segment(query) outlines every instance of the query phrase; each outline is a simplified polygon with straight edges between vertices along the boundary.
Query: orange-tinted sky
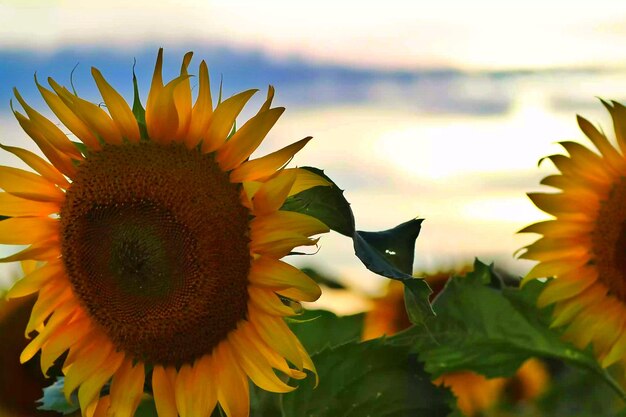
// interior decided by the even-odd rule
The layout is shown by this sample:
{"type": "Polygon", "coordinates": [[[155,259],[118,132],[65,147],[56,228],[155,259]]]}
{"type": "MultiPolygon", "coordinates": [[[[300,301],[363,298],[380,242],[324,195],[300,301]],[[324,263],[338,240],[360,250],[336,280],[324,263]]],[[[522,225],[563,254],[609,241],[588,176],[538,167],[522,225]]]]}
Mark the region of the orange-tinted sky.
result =
{"type": "Polygon", "coordinates": [[[360,66],[395,68],[450,66],[466,69],[535,68],[561,66],[621,66],[626,64],[626,25],[626,2],[611,0],[580,1],[546,0],[509,1],[481,0],[474,1],[452,0],[425,1],[393,0],[378,1],[348,0],[320,0],[313,2],[286,0],[243,1],[179,0],[92,1],[78,0],[5,0],[0,3],[0,49],[46,49],[74,45],[92,46],[97,44],[123,48],[136,48],[146,44],[163,45],[198,43],[223,43],[253,49],[260,49],[272,55],[301,57],[360,66]]]}

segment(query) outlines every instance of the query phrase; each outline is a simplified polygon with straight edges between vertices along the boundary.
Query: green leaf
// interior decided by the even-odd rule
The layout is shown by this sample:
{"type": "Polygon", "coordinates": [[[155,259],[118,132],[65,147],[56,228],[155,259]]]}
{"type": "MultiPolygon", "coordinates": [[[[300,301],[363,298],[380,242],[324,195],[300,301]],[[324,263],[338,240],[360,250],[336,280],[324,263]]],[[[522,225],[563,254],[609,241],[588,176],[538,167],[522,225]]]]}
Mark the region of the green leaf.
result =
{"type": "MultiPolygon", "coordinates": [[[[613,391],[603,382],[602,378],[593,372],[564,366],[560,364],[555,364],[558,368],[553,371],[548,391],[535,402],[537,410],[534,415],[539,415],[543,417],[587,417],[591,416],[622,417],[626,416],[623,402],[617,399],[613,391]]],[[[518,414],[510,414],[513,416],[518,414]]]]}
{"type": "Polygon", "coordinates": [[[414,355],[409,355],[407,346],[393,346],[386,343],[384,339],[376,339],[361,343],[353,342],[325,350],[312,357],[319,375],[319,385],[314,389],[315,379],[310,377],[300,382],[298,389],[291,393],[283,394],[283,417],[407,417],[446,417],[450,411],[449,405],[453,400],[449,391],[432,385],[430,378],[424,371],[414,355]]]}
{"type": "Polygon", "coordinates": [[[324,223],[332,230],[349,237],[353,237],[355,230],[355,223],[352,211],[349,204],[343,195],[343,191],[328,177],[324,173],[323,171],[313,167],[301,167],[314,173],[330,182],[331,186],[317,186],[299,193],[288,198],[280,210],[299,212],[316,218],[324,223]]]}
{"type": "Polygon", "coordinates": [[[47,411],[53,411],[67,415],[79,410],[79,405],[76,392],[73,393],[71,397],[72,404],[68,403],[65,398],[63,393],[64,381],[64,377],[58,377],[56,381],[51,385],[43,389],[43,397],[38,401],[43,404],[37,408],[40,410],[47,411]]]}
{"type": "Polygon", "coordinates": [[[362,334],[364,318],[364,314],[358,314],[347,316],[338,317],[334,313],[323,310],[309,310],[298,316],[296,321],[290,321],[288,324],[291,329],[311,355],[321,351],[327,347],[335,347],[351,341],[360,340],[362,334]]]}
{"type": "Polygon", "coordinates": [[[609,374],[599,366],[589,349],[583,351],[562,340],[559,333],[549,328],[551,309],[538,310],[536,300],[544,284],[538,281],[530,282],[522,288],[504,287],[500,290],[490,286],[495,280],[493,268],[476,260],[474,271],[465,277],[453,277],[433,305],[438,318],[427,321],[427,332],[416,327],[410,331],[415,335],[414,349],[426,365],[426,370],[436,377],[448,372],[460,370],[471,370],[489,377],[511,376],[525,360],[533,356],[558,359],[578,367],[589,370],[600,376],[623,397],[623,392],[609,374]]]}
{"type": "Polygon", "coordinates": [[[415,248],[415,242],[420,232],[423,219],[412,219],[393,228],[385,231],[375,232],[357,231],[360,239],[355,241],[355,251],[357,255],[366,265],[372,271],[389,278],[403,280],[413,278],[412,274],[415,248]]]}
{"type": "Polygon", "coordinates": [[[415,242],[420,232],[423,219],[412,219],[391,229],[379,232],[357,231],[355,227],[355,221],[350,205],[343,195],[343,191],[328,177],[321,170],[311,167],[302,167],[324,178],[332,184],[328,186],[317,186],[290,197],[286,201],[280,210],[293,211],[309,215],[316,218],[324,223],[332,230],[352,238],[355,254],[370,271],[388,278],[399,280],[412,280],[411,291],[412,302],[418,307],[414,312],[413,317],[417,322],[421,322],[434,315],[430,306],[429,297],[432,292],[424,280],[414,280],[412,273],[415,249],[415,242]]]}

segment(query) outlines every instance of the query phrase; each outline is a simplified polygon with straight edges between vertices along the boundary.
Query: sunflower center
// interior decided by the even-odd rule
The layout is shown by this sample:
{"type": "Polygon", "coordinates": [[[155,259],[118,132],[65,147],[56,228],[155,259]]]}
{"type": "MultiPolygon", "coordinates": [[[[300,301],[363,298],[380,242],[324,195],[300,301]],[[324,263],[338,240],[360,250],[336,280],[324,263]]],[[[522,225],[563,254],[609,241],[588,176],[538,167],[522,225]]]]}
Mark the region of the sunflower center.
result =
{"type": "Polygon", "coordinates": [[[606,200],[601,203],[592,238],[593,251],[600,281],[609,288],[609,293],[626,302],[626,178],[622,177],[612,188],[606,200]]]}
{"type": "Polygon", "coordinates": [[[110,146],[90,155],[80,166],[61,210],[61,241],[63,262],[75,292],[88,313],[107,334],[118,349],[143,362],[170,365],[191,363],[217,346],[247,313],[247,288],[250,265],[248,211],[240,202],[240,186],[229,182],[228,173],[222,172],[211,156],[188,150],[180,145],[162,146],[151,142],[132,145],[110,146]]]}

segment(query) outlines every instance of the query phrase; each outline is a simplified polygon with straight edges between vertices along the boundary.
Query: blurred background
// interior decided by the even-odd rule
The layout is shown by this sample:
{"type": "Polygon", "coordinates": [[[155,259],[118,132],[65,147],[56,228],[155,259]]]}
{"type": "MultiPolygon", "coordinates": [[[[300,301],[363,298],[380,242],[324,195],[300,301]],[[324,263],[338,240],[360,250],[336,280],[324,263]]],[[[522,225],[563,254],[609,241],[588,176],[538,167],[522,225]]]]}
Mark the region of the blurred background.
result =
{"type": "MultiPolygon", "coordinates": [[[[288,109],[257,153],[261,155],[309,135],[315,138],[295,159],[293,164],[320,166],[346,192],[361,230],[383,230],[418,216],[426,219],[416,246],[415,271],[434,271],[468,264],[475,256],[521,275],[532,265],[514,258],[513,253],[535,237],[515,235],[523,226],[547,217],[527,200],[525,192],[541,190],[537,182],[555,169],[548,163],[537,166],[539,158],[561,151],[555,143],[564,140],[584,140],[574,120],[578,112],[610,132],[613,127],[597,97],[618,100],[626,99],[626,3],[611,0],[510,2],[446,0],[432,1],[387,0],[383,2],[322,0],[306,3],[284,0],[247,1],[173,0],[158,1],[0,0],[0,143],[34,148],[11,114],[9,103],[14,86],[38,109],[55,120],[36,92],[33,75],[44,81],[48,75],[67,86],[73,70],[73,83],[80,95],[100,103],[89,68],[96,65],[119,92],[131,101],[133,63],[139,80],[140,93],[145,102],[158,46],[165,47],[165,78],[177,75],[184,52],[193,49],[192,74],[202,58],[208,62],[216,98],[221,78],[226,97],[243,89],[277,87],[276,103],[288,109]]],[[[383,279],[367,271],[353,255],[352,241],[336,234],[323,237],[318,255],[293,261],[300,266],[309,266],[371,296],[381,290],[383,279]]],[[[240,123],[252,114],[265,95],[263,90],[240,119],[240,123]]],[[[9,282],[17,273],[14,265],[2,270],[0,282],[9,282]]],[[[0,163],[21,166],[18,161],[2,153],[0,163]]],[[[2,247],[2,254],[14,252],[15,248],[2,247]]]]}

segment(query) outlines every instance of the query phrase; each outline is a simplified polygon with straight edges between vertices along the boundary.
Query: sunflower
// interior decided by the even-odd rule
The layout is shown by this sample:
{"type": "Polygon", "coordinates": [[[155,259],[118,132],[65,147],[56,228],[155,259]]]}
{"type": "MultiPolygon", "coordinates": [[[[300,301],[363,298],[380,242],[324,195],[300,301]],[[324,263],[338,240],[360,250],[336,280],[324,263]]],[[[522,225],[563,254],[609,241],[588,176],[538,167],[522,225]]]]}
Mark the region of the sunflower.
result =
{"type": "Polygon", "coordinates": [[[62,414],[38,410],[36,401],[42,397],[42,391],[51,381],[45,378],[40,372],[36,363],[30,363],[25,366],[20,366],[19,359],[21,351],[26,346],[26,340],[22,338],[24,328],[27,324],[31,310],[35,301],[34,296],[30,296],[8,301],[0,298],[0,333],[3,341],[0,345],[0,390],[0,417],[51,417],[58,416],[62,414]]]}
{"type": "Polygon", "coordinates": [[[188,67],[193,54],[185,54],[179,76],[164,85],[162,78],[162,50],[159,51],[145,110],[136,99],[132,109],[95,68],[91,71],[107,109],[85,100],[48,78],[50,89],[35,81],[42,97],[63,125],[82,142],[74,143],[52,122],[28,105],[15,89],[15,95],[25,114],[13,110],[18,121],[49,161],[21,148],[3,147],[25,161],[36,173],[5,166],[0,168],[0,214],[12,217],[0,223],[0,243],[29,246],[3,261],[37,260],[39,267],[18,281],[8,294],[14,298],[39,293],[25,332],[36,334],[20,356],[23,363],[41,351],[41,369],[45,374],[56,359],[66,353],[62,368],[65,378],[64,394],[68,399],[76,391],[83,416],[133,416],[147,385],[152,393],[160,417],[208,417],[218,403],[228,416],[249,416],[249,379],[260,388],[274,392],[293,391],[283,376],[301,379],[315,369],[307,353],[282,319],[296,313],[299,301],[315,301],[321,294],[315,282],[294,267],[280,260],[298,246],[317,244],[311,236],[329,231],[328,227],[311,216],[279,210],[288,196],[328,182],[306,170],[284,166],[311,138],[304,139],[258,159],[248,159],[284,111],[283,107],[272,108],[273,87],[257,114],[235,131],[233,122],[256,90],[241,92],[213,106],[206,62],[200,63],[197,97],[193,105],[188,67]]]}
{"type": "Polygon", "coordinates": [[[582,349],[590,343],[604,368],[617,363],[626,364],[626,108],[617,102],[603,103],[612,117],[617,146],[613,145],[605,135],[584,118],[578,116],[578,125],[597,149],[597,153],[582,145],[572,142],[561,142],[568,155],[553,155],[548,157],[561,173],[543,178],[542,184],[558,189],[557,193],[530,193],[529,197],[536,206],[555,218],[531,225],[521,230],[522,233],[535,233],[544,235],[525,249],[520,258],[539,261],[525,277],[525,281],[543,277],[553,277],[539,296],[538,303],[540,307],[554,304],[552,327],[564,327],[564,337],[582,349]]]}

